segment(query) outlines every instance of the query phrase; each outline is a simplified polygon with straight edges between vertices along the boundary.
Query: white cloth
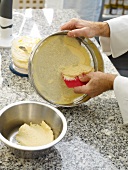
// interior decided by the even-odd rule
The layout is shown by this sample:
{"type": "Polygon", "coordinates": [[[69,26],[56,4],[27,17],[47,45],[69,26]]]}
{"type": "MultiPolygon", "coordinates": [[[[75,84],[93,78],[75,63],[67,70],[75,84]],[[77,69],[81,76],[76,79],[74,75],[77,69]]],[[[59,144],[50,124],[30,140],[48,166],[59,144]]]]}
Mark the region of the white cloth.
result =
{"type": "Polygon", "coordinates": [[[78,1],[70,0],[45,0],[45,7],[47,8],[51,8],[68,9],[72,9],[76,10],[82,20],[83,19],[94,21],[98,21],[99,19],[102,3],[102,0],[76,0],[78,1]]]}
{"type": "MultiPolygon", "coordinates": [[[[128,15],[124,16],[123,16],[106,21],[109,25],[110,29],[110,38],[100,37],[100,41],[103,52],[104,52],[107,54],[112,54],[113,58],[115,58],[123,54],[128,51],[128,15]]],[[[128,78],[122,76],[118,76],[115,78],[114,85],[114,92],[118,102],[122,116],[124,123],[124,124],[128,124],[128,78]]]]}

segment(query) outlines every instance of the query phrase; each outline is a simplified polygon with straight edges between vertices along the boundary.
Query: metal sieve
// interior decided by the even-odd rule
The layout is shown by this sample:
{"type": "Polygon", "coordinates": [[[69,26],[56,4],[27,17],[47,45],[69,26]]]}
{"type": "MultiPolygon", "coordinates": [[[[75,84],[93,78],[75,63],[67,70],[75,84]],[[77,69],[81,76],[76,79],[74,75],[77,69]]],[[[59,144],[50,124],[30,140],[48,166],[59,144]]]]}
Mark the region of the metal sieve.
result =
{"type": "MultiPolygon", "coordinates": [[[[29,75],[30,81],[33,86],[37,92],[43,99],[56,106],[68,107],[72,107],[87,101],[90,98],[86,94],[82,95],[83,94],[77,95],[72,93],[73,89],[70,90],[65,88],[64,84],[61,81],[59,77],[57,80],[57,76],[61,76],[58,70],[57,71],[58,67],[62,67],[64,66],[60,63],[69,64],[67,60],[71,60],[71,58],[67,56],[68,52],[68,50],[63,48],[67,48],[67,44],[63,43],[61,39],[69,37],[67,35],[67,31],[62,31],[64,32],[58,32],[51,35],[46,38],[41,40],[35,47],[33,51],[30,56],[29,63],[29,75]],[[66,102],[59,102],[55,99],[54,98],[60,97],[61,95],[61,98],[65,98],[66,102]],[[59,58],[60,54],[64,53],[65,50],[67,50],[64,56],[59,58]],[[70,91],[74,97],[70,101],[70,91]],[[55,42],[58,42],[58,38],[60,38],[60,46],[55,42]],[[53,73],[55,69],[55,73],[56,75],[55,78],[53,73]],[[52,73],[48,75],[47,74],[48,72],[52,73]],[[62,87],[63,86],[62,92],[61,90],[60,90],[62,87]],[[56,59],[53,57],[57,56],[56,59]],[[53,52],[55,53],[53,56],[53,52]],[[57,85],[56,81],[58,81],[57,85]]],[[[80,37],[78,38],[71,38],[71,41],[76,43],[77,42],[80,46],[81,47],[82,45],[82,50],[84,49],[88,53],[90,58],[91,64],[94,68],[95,71],[104,71],[104,66],[102,57],[100,52],[97,47],[91,40],[87,38],[80,37]]],[[[69,47],[80,52],[81,48],[79,49],[75,49],[75,47],[69,47]]],[[[74,62],[73,58],[71,62],[74,62]]],[[[73,50],[74,54],[75,56],[75,52],[73,50]]],[[[68,45],[71,46],[71,44],[68,45]]]]}

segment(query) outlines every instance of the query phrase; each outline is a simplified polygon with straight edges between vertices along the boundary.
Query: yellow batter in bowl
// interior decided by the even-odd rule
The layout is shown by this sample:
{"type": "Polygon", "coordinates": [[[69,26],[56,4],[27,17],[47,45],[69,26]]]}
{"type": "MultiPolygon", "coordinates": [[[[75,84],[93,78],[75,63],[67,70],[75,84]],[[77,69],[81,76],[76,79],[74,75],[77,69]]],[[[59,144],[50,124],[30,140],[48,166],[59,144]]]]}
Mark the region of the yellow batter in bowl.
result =
{"type": "Polygon", "coordinates": [[[39,38],[35,38],[27,36],[20,36],[13,40],[11,49],[12,57],[13,62],[16,67],[23,69],[28,70],[28,63],[30,55],[32,51],[35,46],[40,40],[39,38]]]}

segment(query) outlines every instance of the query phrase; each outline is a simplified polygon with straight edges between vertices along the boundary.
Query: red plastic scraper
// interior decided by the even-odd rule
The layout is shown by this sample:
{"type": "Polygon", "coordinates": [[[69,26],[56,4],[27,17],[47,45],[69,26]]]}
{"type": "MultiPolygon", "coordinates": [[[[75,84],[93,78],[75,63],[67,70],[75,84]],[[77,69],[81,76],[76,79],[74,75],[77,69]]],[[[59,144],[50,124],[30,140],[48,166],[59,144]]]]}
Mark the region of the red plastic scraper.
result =
{"type": "Polygon", "coordinates": [[[85,82],[82,82],[80,81],[78,76],[74,78],[71,77],[71,78],[63,75],[63,77],[64,81],[67,86],[67,87],[72,88],[79,86],[85,85],[85,82]]]}

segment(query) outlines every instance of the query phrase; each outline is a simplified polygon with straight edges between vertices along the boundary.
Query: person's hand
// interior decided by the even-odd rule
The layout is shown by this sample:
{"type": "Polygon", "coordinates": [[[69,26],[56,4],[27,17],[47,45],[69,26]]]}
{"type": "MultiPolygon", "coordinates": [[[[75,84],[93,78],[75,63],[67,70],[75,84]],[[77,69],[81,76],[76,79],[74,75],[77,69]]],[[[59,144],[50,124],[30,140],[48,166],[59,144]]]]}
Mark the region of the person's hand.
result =
{"type": "Polygon", "coordinates": [[[100,36],[109,37],[110,35],[110,29],[108,24],[106,23],[108,22],[95,22],[89,21],[78,19],[74,19],[76,18],[72,19],[69,22],[65,23],[62,27],[61,25],[61,30],[70,30],[67,35],[71,37],[84,37],[91,38],[96,36],[100,36]]]}
{"type": "Polygon", "coordinates": [[[99,72],[91,72],[85,75],[80,75],[79,78],[81,81],[87,83],[86,85],[75,87],[74,90],[75,93],[86,94],[90,97],[94,97],[99,95],[106,91],[114,89],[113,88],[114,79],[115,79],[117,75],[109,74],[101,72],[97,71],[99,72]]]}

